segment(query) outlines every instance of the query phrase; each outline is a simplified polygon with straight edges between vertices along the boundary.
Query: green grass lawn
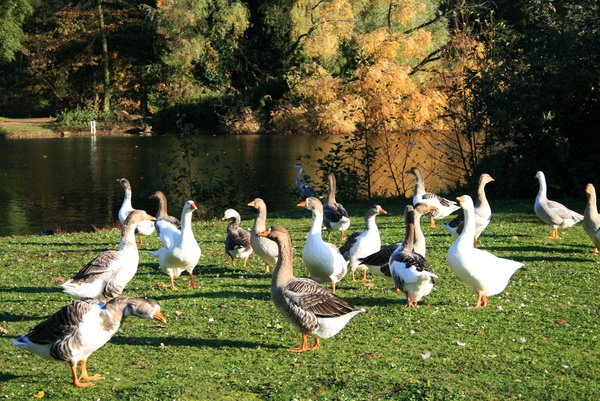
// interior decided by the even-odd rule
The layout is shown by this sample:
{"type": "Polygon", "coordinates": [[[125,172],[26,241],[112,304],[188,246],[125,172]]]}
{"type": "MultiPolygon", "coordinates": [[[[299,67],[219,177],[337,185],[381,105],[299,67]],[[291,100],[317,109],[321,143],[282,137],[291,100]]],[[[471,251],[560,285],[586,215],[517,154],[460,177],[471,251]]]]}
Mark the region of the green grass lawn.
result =
{"type": "MultiPolygon", "coordinates": [[[[322,341],[322,349],[297,355],[287,350],[300,344],[300,334],[279,316],[270,299],[270,276],[256,255],[250,258],[247,269],[232,266],[223,249],[226,223],[221,221],[194,222],[194,231],[203,253],[196,271],[199,288],[193,289],[180,277],[176,282],[179,292],[168,288],[168,277],[160,273],[155,259],[145,252],[159,248],[158,237],[144,237],[138,273],[126,288],[124,295],[153,298],[160,303],[168,324],[130,317],[111,341],[88,358],[89,372],[106,376],[92,387],[80,390],[72,385],[68,364],[44,360],[12,345],[11,341],[71,301],[60,289],[60,277],[69,278],[101,251],[118,248],[120,231],[116,229],[101,232],[0,238],[0,326],[7,332],[0,335],[0,399],[31,399],[42,390],[46,399],[123,400],[384,400],[524,399],[531,400],[596,400],[600,395],[599,292],[598,275],[600,256],[592,255],[592,244],[580,225],[560,232],[561,240],[546,239],[552,229],[534,216],[532,201],[492,202],[493,220],[480,239],[480,247],[497,255],[523,262],[526,266],[516,272],[503,294],[491,297],[488,308],[468,309],[476,299],[448,268],[445,255],[453,240],[441,225],[432,230],[425,216],[423,224],[428,246],[427,263],[440,278],[431,294],[415,309],[405,308],[391,282],[371,275],[367,283],[351,282],[349,273],[338,285],[337,294],[369,313],[356,316],[338,336],[322,341]]],[[[282,214],[269,213],[268,223],[287,227],[295,246],[295,276],[307,276],[300,255],[311,222],[308,210],[300,209],[282,214]]],[[[382,206],[392,214],[377,218],[384,245],[404,237],[403,210],[406,202],[382,200],[382,206]]],[[[362,230],[366,205],[350,207],[352,230],[362,230]]],[[[254,215],[251,210],[242,210],[242,227],[249,229],[254,215]]],[[[569,207],[583,212],[583,201],[564,201],[569,207]]],[[[338,234],[331,241],[341,245],[338,234]]]]}

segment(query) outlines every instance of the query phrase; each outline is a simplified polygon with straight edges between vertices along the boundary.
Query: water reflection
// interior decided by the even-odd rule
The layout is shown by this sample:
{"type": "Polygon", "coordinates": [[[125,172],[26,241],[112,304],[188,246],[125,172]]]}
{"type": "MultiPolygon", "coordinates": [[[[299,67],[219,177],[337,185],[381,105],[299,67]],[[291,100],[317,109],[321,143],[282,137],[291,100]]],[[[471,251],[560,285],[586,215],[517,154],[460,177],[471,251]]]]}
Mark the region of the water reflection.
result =
{"type": "MultiPolygon", "coordinates": [[[[90,137],[42,139],[13,139],[0,142],[0,222],[0,236],[12,235],[37,234],[44,230],[89,231],[118,222],[117,213],[123,199],[123,189],[115,180],[124,176],[131,182],[133,194],[132,201],[134,207],[146,210],[154,214],[157,208],[155,201],[148,198],[151,193],[160,188],[156,170],[168,171],[167,160],[174,139],[167,137],[150,137],[130,136],[126,137],[92,136],[90,137]]],[[[225,137],[210,137],[210,152],[198,159],[196,163],[204,163],[222,150],[227,154],[223,165],[248,164],[254,173],[247,185],[255,189],[253,196],[265,199],[270,211],[295,209],[299,198],[294,194],[296,169],[288,165],[298,162],[299,155],[313,154],[316,147],[327,149],[331,146],[318,137],[306,136],[229,136],[225,137]]],[[[169,213],[179,217],[184,200],[169,200],[169,213]]],[[[320,183],[315,167],[303,163],[312,184],[320,183]]],[[[225,209],[237,205],[222,205],[225,209]]],[[[250,212],[241,208],[241,214],[250,212]]],[[[412,180],[408,187],[412,193],[412,180]]]]}

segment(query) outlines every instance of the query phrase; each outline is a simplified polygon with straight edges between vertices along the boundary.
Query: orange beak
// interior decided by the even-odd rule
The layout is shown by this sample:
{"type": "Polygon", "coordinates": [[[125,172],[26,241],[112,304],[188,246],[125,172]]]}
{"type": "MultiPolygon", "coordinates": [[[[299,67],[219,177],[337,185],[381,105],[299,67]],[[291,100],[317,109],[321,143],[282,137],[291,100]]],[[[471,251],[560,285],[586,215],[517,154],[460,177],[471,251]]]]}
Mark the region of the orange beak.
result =
{"type": "Polygon", "coordinates": [[[306,200],[303,200],[303,201],[297,204],[297,206],[302,207],[306,207],[307,203],[306,204],[306,200]]]}
{"type": "Polygon", "coordinates": [[[382,208],[380,208],[380,213],[383,214],[387,214],[389,213],[382,208]]]}
{"type": "Polygon", "coordinates": [[[465,197],[464,196],[460,196],[456,198],[459,203],[463,203],[465,201],[465,197]]]}
{"type": "Polygon", "coordinates": [[[163,322],[161,323],[166,323],[166,320],[162,313],[159,311],[158,311],[153,315],[153,319],[156,320],[163,322]]]}
{"type": "Polygon", "coordinates": [[[249,204],[248,202],[248,206],[250,206],[254,207],[255,206],[255,202],[253,201],[252,200],[249,204]]]}
{"type": "Polygon", "coordinates": [[[191,201],[190,206],[192,210],[197,210],[197,207],[195,203],[193,201],[192,203],[191,201]]]}
{"type": "Polygon", "coordinates": [[[267,237],[269,235],[270,231],[270,229],[266,229],[266,230],[259,232],[256,233],[257,236],[262,237],[267,237]]]}

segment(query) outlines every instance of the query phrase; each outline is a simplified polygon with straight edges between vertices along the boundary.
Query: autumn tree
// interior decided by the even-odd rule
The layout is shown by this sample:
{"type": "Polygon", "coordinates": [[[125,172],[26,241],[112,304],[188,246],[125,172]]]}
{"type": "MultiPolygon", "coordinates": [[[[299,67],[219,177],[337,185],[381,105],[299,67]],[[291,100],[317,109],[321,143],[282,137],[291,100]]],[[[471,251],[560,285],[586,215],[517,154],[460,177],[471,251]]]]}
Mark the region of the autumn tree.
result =
{"type": "Polygon", "coordinates": [[[22,29],[22,25],[26,17],[31,13],[32,8],[28,0],[0,0],[0,58],[9,61],[14,60],[15,54],[21,47],[21,42],[25,36],[22,29]]]}

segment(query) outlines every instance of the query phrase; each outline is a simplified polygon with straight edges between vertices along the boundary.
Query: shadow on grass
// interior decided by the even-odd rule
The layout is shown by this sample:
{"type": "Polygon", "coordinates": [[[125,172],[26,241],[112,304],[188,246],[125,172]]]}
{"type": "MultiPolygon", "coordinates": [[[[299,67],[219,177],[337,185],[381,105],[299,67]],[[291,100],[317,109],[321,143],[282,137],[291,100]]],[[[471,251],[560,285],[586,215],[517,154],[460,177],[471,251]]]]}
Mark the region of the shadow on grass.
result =
{"type": "MultiPolygon", "coordinates": [[[[37,321],[48,319],[48,316],[32,315],[23,315],[4,313],[0,313],[0,321],[13,322],[37,321]]],[[[18,333],[19,336],[27,333],[18,333]]],[[[15,333],[10,333],[13,334],[15,333]]]]}
{"type": "Polygon", "coordinates": [[[12,375],[14,374],[4,372],[0,372],[0,382],[7,382],[10,380],[16,379],[20,377],[21,376],[12,375]]]}
{"type": "Polygon", "coordinates": [[[58,287],[10,287],[12,288],[4,287],[0,287],[0,292],[10,293],[13,292],[27,293],[54,292],[58,292],[56,293],[62,292],[62,288],[58,287]]]}
{"type": "Polygon", "coordinates": [[[163,300],[180,299],[188,299],[192,298],[196,299],[200,298],[217,299],[225,299],[230,298],[234,299],[261,300],[270,299],[270,295],[268,291],[258,292],[223,291],[215,292],[198,292],[187,294],[178,293],[174,291],[172,294],[168,294],[155,296],[151,297],[157,301],[163,300]]]}
{"type": "Polygon", "coordinates": [[[561,245],[560,247],[542,246],[503,246],[482,248],[482,250],[493,253],[497,251],[518,253],[514,259],[520,261],[545,261],[568,262],[590,262],[589,258],[587,258],[577,250],[578,253],[572,253],[561,245]],[[522,253],[536,253],[539,255],[533,255],[524,257],[522,253]]]}
{"type": "MultiPolygon", "coordinates": [[[[258,348],[256,347],[264,348],[277,349],[282,348],[281,346],[272,344],[238,340],[216,339],[186,338],[170,336],[164,340],[166,343],[166,347],[181,346],[218,349],[225,348],[258,348]]],[[[125,345],[146,345],[149,343],[155,343],[158,338],[150,337],[135,337],[135,338],[115,336],[109,341],[114,344],[125,345]]]]}

